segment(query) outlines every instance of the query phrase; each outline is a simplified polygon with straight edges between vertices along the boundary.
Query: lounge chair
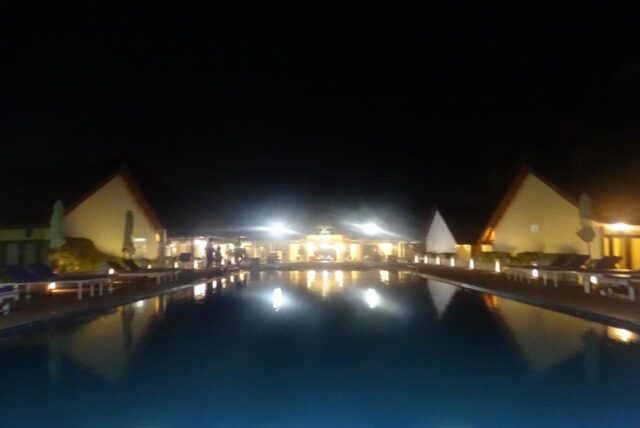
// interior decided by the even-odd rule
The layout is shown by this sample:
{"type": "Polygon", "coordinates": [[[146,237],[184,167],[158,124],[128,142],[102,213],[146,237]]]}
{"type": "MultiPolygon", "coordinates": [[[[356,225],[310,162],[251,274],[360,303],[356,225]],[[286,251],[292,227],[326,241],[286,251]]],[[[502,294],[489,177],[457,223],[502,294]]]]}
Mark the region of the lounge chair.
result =
{"type": "Polygon", "coordinates": [[[4,303],[5,300],[11,299],[15,301],[19,300],[19,290],[15,284],[0,284],[0,312],[4,315],[8,315],[11,307],[9,303],[4,303]]]}
{"type": "Polygon", "coordinates": [[[78,301],[83,298],[84,285],[89,285],[90,296],[93,297],[95,292],[94,286],[99,285],[99,294],[103,295],[103,287],[107,285],[111,293],[113,290],[111,280],[108,276],[96,274],[79,274],[57,275],[52,272],[47,266],[39,264],[34,264],[28,270],[21,266],[17,265],[5,266],[4,271],[10,279],[11,283],[18,287],[23,286],[25,289],[26,298],[31,298],[31,291],[33,286],[44,287],[50,292],[61,287],[72,285],[77,289],[78,301]]]}
{"type": "Polygon", "coordinates": [[[159,284],[166,280],[169,281],[177,279],[180,270],[163,270],[143,269],[138,267],[134,270],[129,269],[119,263],[114,261],[106,262],[113,272],[113,275],[118,279],[129,279],[150,278],[154,279],[159,284]]]}
{"type": "Polygon", "coordinates": [[[549,278],[553,279],[555,288],[558,284],[559,276],[566,273],[571,274],[581,269],[590,258],[586,255],[575,254],[571,255],[567,254],[557,256],[550,264],[545,266],[508,267],[504,268],[508,278],[512,278],[518,281],[526,279],[529,283],[532,279],[537,279],[541,277],[545,286],[549,278]]]}
{"type": "Polygon", "coordinates": [[[179,269],[171,268],[148,268],[146,269],[141,267],[132,260],[130,259],[123,259],[122,264],[129,270],[133,272],[175,272],[179,269]]]}

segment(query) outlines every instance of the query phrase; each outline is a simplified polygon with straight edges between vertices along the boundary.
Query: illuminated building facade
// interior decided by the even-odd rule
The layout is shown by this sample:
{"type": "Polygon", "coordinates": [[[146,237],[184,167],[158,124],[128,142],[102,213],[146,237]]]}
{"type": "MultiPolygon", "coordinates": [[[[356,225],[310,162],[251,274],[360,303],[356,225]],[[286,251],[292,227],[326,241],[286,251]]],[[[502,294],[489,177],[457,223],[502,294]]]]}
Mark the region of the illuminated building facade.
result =
{"type": "MultiPolygon", "coordinates": [[[[420,242],[395,239],[350,236],[337,232],[333,227],[319,226],[316,231],[307,235],[287,238],[271,237],[266,234],[259,234],[237,237],[230,237],[226,238],[213,236],[215,246],[219,245],[226,260],[232,260],[234,248],[239,245],[245,249],[248,258],[255,258],[265,261],[282,261],[286,262],[305,261],[336,261],[341,262],[386,260],[390,257],[412,260],[415,254],[420,253],[420,242]]],[[[199,236],[197,237],[177,237],[169,239],[169,245],[172,256],[178,256],[182,253],[189,253],[196,258],[205,258],[205,249],[209,236],[199,236]]]]}

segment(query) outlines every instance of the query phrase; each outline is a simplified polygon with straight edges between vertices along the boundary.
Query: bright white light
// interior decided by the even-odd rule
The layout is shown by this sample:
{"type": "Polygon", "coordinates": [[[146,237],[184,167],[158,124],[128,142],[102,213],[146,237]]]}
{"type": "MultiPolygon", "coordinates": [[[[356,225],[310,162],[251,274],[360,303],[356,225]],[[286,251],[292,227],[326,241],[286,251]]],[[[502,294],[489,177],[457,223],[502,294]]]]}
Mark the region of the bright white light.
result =
{"type": "Polygon", "coordinates": [[[49,283],[47,288],[51,291],[56,289],[56,283],[54,282],[50,282],[52,283],[49,283]]]}
{"type": "Polygon", "coordinates": [[[174,268],[178,268],[179,267],[179,263],[177,262],[178,261],[174,262],[174,268]]]}
{"type": "Polygon", "coordinates": [[[206,246],[207,242],[207,241],[200,239],[196,239],[193,241],[195,245],[202,247],[206,246]]]}
{"type": "Polygon", "coordinates": [[[202,300],[205,298],[206,292],[206,285],[207,284],[203,283],[201,284],[195,285],[193,289],[194,291],[194,299],[197,301],[202,300]]]}
{"type": "Polygon", "coordinates": [[[367,304],[370,308],[374,308],[378,306],[380,301],[379,295],[378,294],[376,290],[372,288],[370,288],[365,291],[364,299],[367,304]]]}
{"type": "Polygon", "coordinates": [[[282,296],[282,292],[281,288],[277,288],[273,290],[272,299],[273,309],[277,311],[281,308],[283,299],[282,296]]]}
{"type": "Polygon", "coordinates": [[[308,270],[306,274],[307,280],[307,288],[311,288],[312,285],[316,278],[316,272],[312,270],[308,270]]]}
{"type": "Polygon", "coordinates": [[[594,285],[597,285],[598,284],[598,280],[597,276],[593,275],[591,275],[590,278],[590,283],[594,285]]]}
{"type": "Polygon", "coordinates": [[[135,308],[143,308],[144,306],[144,301],[142,300],[135,302],[135,305],[134,303],[135,308]]]}
{"type": "Polygon", "coordinates": [[[285,224],[279,223],[274,223],[264,228],[263,229],[269,232],[274,236],[280,236],[288,234],[291,234],[295,233],[295,232],[284,225],[285,224]]]}
{"type": "Polygon", "coordinates": [[[146,242],[146,238],[133,238],[134,243],[135,242],[138,242],[143,243],[141,242],[146,242]]]}
{"type": "Polygon", "coordinates": [[[612,339],[622,343],[637,343],[640,339],[639,335],[631,331],[625,329],[612,327],[608,326],[607,329],[607,336],[612,339]]]}
{"type": "Polygon", "coordinates": [[[475,263],[473,259],[470,259],[469,266],[469,268],[473,270],[474,268],[475,270],[475,263]]]}
{"type": "Polygon", "coordinates": [[[342,288],[344,284],[344,276],[343,271],[336,271],[335,274],[336,282],[337,280],[339,288],[342,288]]]}
{"type": "Polygon", "coordinates": [[[438,256],[436,256],[436,264],[439,265],[440,265],[440,257],[438,256]]]}
{"type": "Polygon", "coordinates": [[[533,269],[531,273],[532,277],[535,278],[539,278],[539,271],[537,269],[533,269]]]}
{"type": "Polygon", "coordinates": [[[608,228],[613,231],[623,232],[627,232],[631,230],[633,228],[629,225],[624,223],[614,223],[616,224],[609,225],[608,228]]]}
{"type": "Polygon", "coordinates": [[[321,243],[320,246],[321,248],[327,250],[327,249],[331,249],[334,247],[331,244],[327,243],[321,243]]]}
{"type": "Polygon", "coordinates": [[[113,268],[109,268],[108,273],[110,275],[116,274],[115,273],[115,269],[113,268]]]}
{"type": "Polygon", "coordinates": [[[193,263],[193,267],[194,269],[198,269],[198,262],[199,262],[198,260],[194,260],[193,263]]]}
{"type": "Polygon", "coordinates": [[[455,267],[455,259],[453,257],[450,259],[450,263],[451,267],[455,267]]]}
{"type": "Polygon", "coordinates": [[[362,231],[368,235],[374,235],[383,234],[385,231],[376,224],[371,222],[365,224],[359,225],[358,226],[362,231]]]}
{"type": "Polygon", "coordinates": [[[380,270],[379,272],[380,280],[382,283],[389,284],[390,275],[388,270],[380,270]]]}
{"type": "Polygon", "coordinates": [[[500,273],[501,271],[501,267],[500,262],[499,260],[495,260],[495,272],[500,273]]]}

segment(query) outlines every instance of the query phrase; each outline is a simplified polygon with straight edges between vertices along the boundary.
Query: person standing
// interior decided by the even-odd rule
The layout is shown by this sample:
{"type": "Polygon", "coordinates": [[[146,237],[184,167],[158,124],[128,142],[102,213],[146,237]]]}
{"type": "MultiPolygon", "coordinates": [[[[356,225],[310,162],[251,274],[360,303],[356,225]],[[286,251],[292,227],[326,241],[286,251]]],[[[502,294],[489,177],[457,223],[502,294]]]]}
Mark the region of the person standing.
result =
{"type": "Polygon", "coordinates": [[[221,246],[217,246],[215,253],[215,258],[216,266],[219,267],[221,266],[222,258],[221,246]]]}
{"type": "Polygon", "coordinates": [[[215,249],[214,246],[213,238],[210,237],[207,244],[206,249],[207,268],[211,268],[213,266],[215,249]]]}

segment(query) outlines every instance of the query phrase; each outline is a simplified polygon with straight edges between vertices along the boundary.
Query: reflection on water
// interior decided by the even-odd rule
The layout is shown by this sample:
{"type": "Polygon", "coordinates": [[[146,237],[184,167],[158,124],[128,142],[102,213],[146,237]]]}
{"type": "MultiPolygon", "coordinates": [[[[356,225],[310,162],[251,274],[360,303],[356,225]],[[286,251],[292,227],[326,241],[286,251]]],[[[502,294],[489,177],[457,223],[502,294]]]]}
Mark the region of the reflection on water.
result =
{"type": "MultiPolygon", "coordinates": [[[[498,318],[533,371],[539,375],[571,359],[581,355],[588,373],[596,372],[597,360],[593,341],[605,337],[621,343],[637,343],[640,339],[639,335],[628,330],[605,326],[598,323],[551,311],[483,293],[482,302],[488,310],[498,318]]],[[[437,280],[428,280],[428,287],[438,319],[442,319],[457,294],[465,291],[457,287],[437,280]]]]}
{"type": "Polygon", "coordinates": [[[281,288],[277,288],[273,290],[272,297],[272,305],[274,310],[278,311],[282,306],[283,297],[282,296],[282,290],[281,288]]]}
{"type": "Polygon", "coordinates": [[[640,341],[640,336],[633,332],[625,329],[613,327],[607,327],[607,336],[612,339],[618,342],[625,343],[636,343],[640,341]]]}
{"type": "Polygon", "coordinates": [[[640,344],[637,333],[563,315],[489,295],[463,290],[445,283],[389,271],[389,285],[379,270],[358,272],[321,270],[294,272],[263,272],[187,287],[179,291],[117,308],[105,315],[64,327],[60,326],[0,346],[0,376],[12,390],[0,400],[0,410],[19,426],[46,426],[47,418],[61,418],[58,426],[209,426],[213,420],[224,426],[308,426],[311,411],[317,426],[592,426],[634,426],[634,410],[640,402],[635,373],[640,366],[640,344]]]}
{"type": "Polygon", "coordinates": [[[592,332],[599,336],[604,335],[604,327],[600,324],[531,306],[505,299],[497,298],[496,313],[502,319],[533,370],[540,374],[580,353],[585,348],[585,337],[592,332]]]}
{"type": "Polygon", "coordinates": [[[52,381],[56,382],[63,378],[63,357],[72,361],[109,381],[116,381],[122,376],[126,369],[129,361],[151,327],[154,321],[161,313],[166,304],[164,297],[159,296],[154,298],[119,307],[109,314],[101,316],[97,319],[68,331],[61,332],[50,341],[49,368],[52,381]]]}
{"type": "Polygon", "coordinates": [[[381,270],[379,271],[380,281],[385,284],[389,284],[390,279],[390,275],[388,270],[381,270]]]}
{"type": "Polygon", "coordinates": [[[441,281],[429,280],[428,285],[428,289],[431,295],[433,303],[437,312],[438,317],[442,318],[453,298],[455,294],[459,289],[457,287],[441,281]]]}
{"type": "Polygon", "coordinates": [[[372,288],[370,288],[365,291],[364,297],[365,301],[370,308],[375,308],[379,305],[380,301],[379,295],[378,294],[376,290],[372,288]]]}

